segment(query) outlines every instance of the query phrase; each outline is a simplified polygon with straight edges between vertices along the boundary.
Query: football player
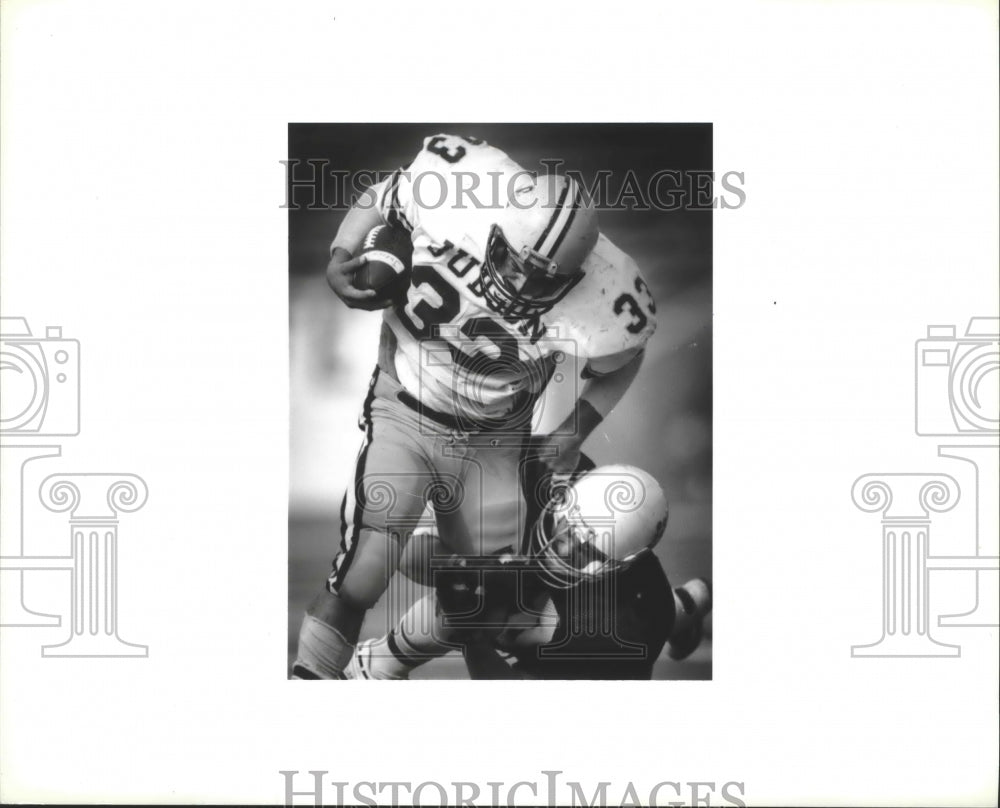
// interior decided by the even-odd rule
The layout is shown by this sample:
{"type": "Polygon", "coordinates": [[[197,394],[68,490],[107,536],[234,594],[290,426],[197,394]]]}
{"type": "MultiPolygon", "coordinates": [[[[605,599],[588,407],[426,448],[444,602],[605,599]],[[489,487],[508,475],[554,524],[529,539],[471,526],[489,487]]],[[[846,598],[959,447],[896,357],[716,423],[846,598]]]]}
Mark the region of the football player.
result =
{"type": "Polygon", "coordinates": [[[526,510],[521,471],[528,462],[540,462],[552,473],[568,474],[576,467],[583,441],[619,401],[640,369],[644,345],[655,329],[654,303],[634,261],[599,232],[597,216],[578,183],[565,175],[532,176],[501,151],[475,138],[438,135],[428,138],[411,165],[369,189],[345,217],[332,244],[327,278],[334,291],[349,307],[385,308],[378,360],[361,413],[363,441],[341,508],[340,548],[325,586],[307,610],[301,629],[292,678],[343,679],[366,612],[386,589],[406,542],[428,502],[433,502],[438,536],[451,552],[461,556],[488,556],[522,534],[526,510]],[[412,275],[405,299],[389,303],[353,283],[364,256],[355,257],[369,229],[382,223],[408,230],[412,244],[412,275]],[[570,414],[542,440],[531,442],[535,405],[558,369],[585,380],[570,414]],[[468,192],[477,184],[500,191],[484,204],[468,192]]]}
{"type": "MultiPolygon", "coordinates": [[[[393,631],[381,638],[360,643],[347,670],[350,679],[404,679],[422,663],[460,647],[472,678],[650,679],[665,642],[672,660],[685,659],[700,645],[703,621],[711,609],[711,588],[699,577],[673,590],[653,550],[668,519],[666,502],[657,481],[641,470],[619,465],[594,469],[590,463],[542,509],[517,557],[509,552],[478,560],[438,556],[444,548],[409,555],[412,559],[431,560],[432,574],[402,566],[401,571],[425,583],[430,576],[436,591],[418,601],[393,631]]],[[[412,540],[435,541],[430,529],[412,540]]]]}

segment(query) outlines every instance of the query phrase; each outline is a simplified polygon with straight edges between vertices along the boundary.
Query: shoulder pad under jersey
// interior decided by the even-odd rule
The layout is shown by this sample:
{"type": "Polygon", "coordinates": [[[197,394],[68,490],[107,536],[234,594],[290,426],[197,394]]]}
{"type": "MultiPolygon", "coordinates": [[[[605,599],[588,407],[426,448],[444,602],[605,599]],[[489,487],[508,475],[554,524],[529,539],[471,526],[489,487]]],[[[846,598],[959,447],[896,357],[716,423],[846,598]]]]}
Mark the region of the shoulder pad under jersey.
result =
{"type": "Polygon", "coordinates": [[[644,347],[656,328],[655,303],[635,261],[601,233],[596,245],[583,264],[584,278],[543,319],[544,324],[558,331],[559,336],[575,340],[579,356],[587,359],[597,359],[628,353],[636,353],[644,347]]]}
{"type": "Polygon", "coordinates": [[[423,147],[408,167],[395,171],[381,191],[379,203],[383,218],[391,224],[399,224],[410,230],[420,227],[439,243],[449,240],[457,245],[468,237],[481,249],[485,247],[485,237],[506,202],[509,188],[526,171],[502,151],[475,137],[439,134],[425,139],[423,147]]]}

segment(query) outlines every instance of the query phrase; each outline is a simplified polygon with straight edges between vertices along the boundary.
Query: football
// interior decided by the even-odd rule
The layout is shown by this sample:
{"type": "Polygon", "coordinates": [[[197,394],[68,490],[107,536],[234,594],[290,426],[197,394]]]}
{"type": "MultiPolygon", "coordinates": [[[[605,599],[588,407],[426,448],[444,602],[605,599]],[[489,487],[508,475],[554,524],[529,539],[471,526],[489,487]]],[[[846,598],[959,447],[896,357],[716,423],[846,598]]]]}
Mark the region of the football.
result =
{"type": "Polygon", "coordinates": [[[379,225],[371,229],[363,241],[359,255],[365,255],[368,261],[358,269],[354,278],[354,285],[360,289],[370,289],[379,292],[379,298],[385,300],[393,300],[403,295],[409,286],[411,266],[412,246],[409,233],[401,228],[384,225],[379,225]]]}

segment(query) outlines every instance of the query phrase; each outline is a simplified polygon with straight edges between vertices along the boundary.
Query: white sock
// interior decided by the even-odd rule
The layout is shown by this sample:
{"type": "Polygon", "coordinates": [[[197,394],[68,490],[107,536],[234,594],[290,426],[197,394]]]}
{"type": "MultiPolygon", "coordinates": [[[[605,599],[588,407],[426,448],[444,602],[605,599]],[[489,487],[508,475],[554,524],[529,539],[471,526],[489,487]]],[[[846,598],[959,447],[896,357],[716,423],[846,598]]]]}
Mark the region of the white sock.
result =
{"type": "Polygon", "coordinates": [[[370,674],[374,679],[406,679],[410,671],[429,660],[430,656],[414,647],[400,630],[394,630],[383,637],[372,642],[368,647],[369,652],[367,661],[370,674]]]}

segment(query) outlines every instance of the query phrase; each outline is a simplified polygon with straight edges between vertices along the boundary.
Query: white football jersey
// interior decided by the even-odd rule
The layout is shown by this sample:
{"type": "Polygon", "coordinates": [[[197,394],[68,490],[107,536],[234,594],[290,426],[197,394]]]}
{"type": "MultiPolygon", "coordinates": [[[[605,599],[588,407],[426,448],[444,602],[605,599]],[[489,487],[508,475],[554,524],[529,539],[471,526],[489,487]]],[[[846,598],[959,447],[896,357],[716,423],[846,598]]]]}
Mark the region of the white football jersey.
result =
{"type": "Polygon", "coordinates": [[[425,407],[449,416],[480,422],[499,422],[532,406],[561,362],[569,355],[578,369],[597,376],[620,367],[640,351],[655,329],[655,305],[634,261],[602,234],[582,267],[585,277],[560,301],[542,317],[508,321],[492,312],[481,293],[481,269],[490,228],[509,197],[521,184],[534,182],[530,174],[501,151],[477,139],[438,134],[425,140],[423,149],[407,169],[401,169],[375,187],[383,220],[410,230],[413,247],[411,284],[404,302],[385,310],[384,321],[393,334],[390,361],[401,384],[425,407]]]}

